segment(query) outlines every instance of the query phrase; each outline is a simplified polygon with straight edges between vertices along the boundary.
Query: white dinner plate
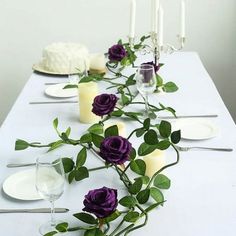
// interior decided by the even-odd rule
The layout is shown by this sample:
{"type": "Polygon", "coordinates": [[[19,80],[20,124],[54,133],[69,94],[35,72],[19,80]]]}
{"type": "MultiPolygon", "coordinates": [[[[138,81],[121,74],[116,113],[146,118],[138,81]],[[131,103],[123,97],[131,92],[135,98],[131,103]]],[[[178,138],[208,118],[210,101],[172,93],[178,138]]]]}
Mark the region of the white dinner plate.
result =
{"type": "Polygon", "coordinates": [[[63,88],[69,83],[61,83],[59,84],[51,85],[45,89],[45,94],[51,97],[62,98],[68,98],[78,96],[78,90],[76,88],[64,89],[63,88]]]}
{"type": "Polygon", "coordinates": [[[200,140],[209,139],[217,136],[217,135],[219,131],[218,127],[212,122],[210,120],[206,119],[193,118],[190,118],[186,119],[180,119],[176,121],[173,125],[174,130],[181,130],[181,138],[191,140],[200,140]]]}
{"type": "Polygon", "coordinates": [[[42,199],[38,193],[35,186],[36,178],[35,169],[28,169],[30,170],[21,171],[14,174],[10,176],[4,181],[3,186],[3,191],[9,196],[16,199],[23,200],[38,200],[42,199]]]}

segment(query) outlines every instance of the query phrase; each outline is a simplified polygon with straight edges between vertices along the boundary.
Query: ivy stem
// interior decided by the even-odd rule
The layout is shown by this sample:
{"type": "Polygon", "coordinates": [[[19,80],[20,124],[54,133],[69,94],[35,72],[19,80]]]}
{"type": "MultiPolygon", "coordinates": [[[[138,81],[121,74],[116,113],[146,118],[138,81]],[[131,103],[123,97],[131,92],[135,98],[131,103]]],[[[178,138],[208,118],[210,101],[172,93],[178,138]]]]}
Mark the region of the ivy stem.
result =
{"type": "Polygon", "coordinates": [[[115,236],[117,236],[121,235],[125,232],[133,227],[134,227],[135,224],[131,224],[116,234],[115,236]]]}
{"type": "Polygon", "coordinates": [[[95,171],[103,169],[107,169],[113,165],[109,165],[108,166],[104,166],[93,168],[87,170],[90,172],[95,171]]]}
{"type": "Polygon", "coordinates": [[[177,164],[178,164],[180,157],[178,149],[176,148],[174,144],[171,143],[171,145],[174,149],[175,150],[177,155],[176,160],[176,161],[163,167],[154,174],[148,184],[146,188],[147,189],[149,188],[156,177],[156,176],[164,170],[168,168],[177,164]]]}
{"type": "Polygon", "coordinates": [[[134,130],[133,130],[127,138],[129,140],[136,131],[140,129],[138,128],[134,130]]]}
{"type": "Polygon", "coordinates": [[[117,232],[124,222],[124,219],[121,220],[121,221],[115,229],[109,236],[112,236],[117,232]]]}

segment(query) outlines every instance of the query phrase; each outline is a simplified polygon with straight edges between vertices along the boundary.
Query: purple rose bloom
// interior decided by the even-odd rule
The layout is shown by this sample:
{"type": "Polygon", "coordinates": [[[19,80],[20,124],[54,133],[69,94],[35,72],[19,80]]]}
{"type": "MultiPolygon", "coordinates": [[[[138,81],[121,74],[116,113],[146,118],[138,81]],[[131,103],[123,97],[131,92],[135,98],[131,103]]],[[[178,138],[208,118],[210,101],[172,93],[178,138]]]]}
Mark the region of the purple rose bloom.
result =
{"type": "Polygon", "coordinates": [[[151,62],[147,62],[142,64],[143,65],[150,65],[154,67],[155,74],[156,73],[159,71],[160,67],[159,63],[157,66],[152,60],[151,62]]]}
{"type": "Polygon", "coordinates": [[[106,138],[105,138],[101,144],[100,149],[100,155],[105,161],[109,163],[121,165],[122,164],[128,160],[132,149],[132,146],[130,142],[126,139],[120,136],[111,136],[106,138]]]}
{"type": "Polygon", "coordinates": [[[115,44],[117,45],[113,45],[110,49],[109,47],[108,53],[108,57],[110,61],[118,61],[118,62],[122,60],[125,56],[126,58],[127,53],[124,47],[122,46],[124,45],[119,44],[115,44]]]}
{"type": "Polygon", "coordinates": [[[107,114],[111,113],[114,109],[118,99],[114,94],[102,94],[97,96],[96,96],[92,105],[93,106],[92,111],[95,114],[99,116],[107,115],[107,114]]]}
{"type": "Polygon", "coordinates": [[[83,202],[84,206],[83,211],[85,211],[94,214],[98,218],[104,218],[110,215],[116,210],[118,203],[117,195],[117,191],[118,190],[105,187],[98,189],[90,190],[86,196],[85,194],[85,198],[83,202]]]}

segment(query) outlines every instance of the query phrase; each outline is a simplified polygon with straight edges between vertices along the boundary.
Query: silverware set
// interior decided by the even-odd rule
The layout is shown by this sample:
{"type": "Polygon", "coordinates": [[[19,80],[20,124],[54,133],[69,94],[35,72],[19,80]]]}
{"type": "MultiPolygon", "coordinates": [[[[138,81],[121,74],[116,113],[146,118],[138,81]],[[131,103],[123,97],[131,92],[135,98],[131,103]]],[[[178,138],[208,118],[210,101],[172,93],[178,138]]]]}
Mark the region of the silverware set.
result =
{"type": "MultiPolygon", "coordinates": [[[[0,213],[51,213],[51,209],[49,208],[34,208],[30,209],[0,209],[0,213]]],[[[55,208],[55,213],[65,213],[69,211],[69,209],[65,208],[55,208]]]]}

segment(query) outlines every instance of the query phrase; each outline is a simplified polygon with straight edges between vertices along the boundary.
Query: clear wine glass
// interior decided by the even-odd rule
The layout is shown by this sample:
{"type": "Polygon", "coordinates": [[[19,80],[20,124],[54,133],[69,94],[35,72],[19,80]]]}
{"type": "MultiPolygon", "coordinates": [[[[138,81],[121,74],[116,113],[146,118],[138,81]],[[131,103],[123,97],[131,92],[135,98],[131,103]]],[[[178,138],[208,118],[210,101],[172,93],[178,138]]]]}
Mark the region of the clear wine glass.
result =
{"type": "Polygon", "coordinates": [[[69,58],[69,71],[68,75],[69,83],[72,84],[78,84],[79,80],[85,76],[89,75],[88,74],[88,68],[86,60],[83,58],[77,57],[79,58],[73,59],[69,58]]]}
{"type": "Polygon", "coordinates": [[[44,235],[48,232],[55,230],[55,226],[59,223],[62,223],[60,222],[55,220],[54,213],[55,213],[54,202],[58,199],[60,198],[64,191],[65,175],[61,157],[60,159],[52,155],[45,154],[45,155],[39,157],[36,161],[36,188],[38,192],[43,199],[48,200],[51,204],[51,221],[48,222],[40,226],[39,230],[40,234],[44,235]]]}
{"type": "Polygon", "coordinates": [[[153,66],[148,64],[142,64],[138,69],[135,76],[136,82],[136,86],[140,94],[144,97],[145,103],[145,110],[144,119],[150,117],[148,101],[148,95],[153,93],[155,91],[156,87],[156,75],[153,66]]]}

